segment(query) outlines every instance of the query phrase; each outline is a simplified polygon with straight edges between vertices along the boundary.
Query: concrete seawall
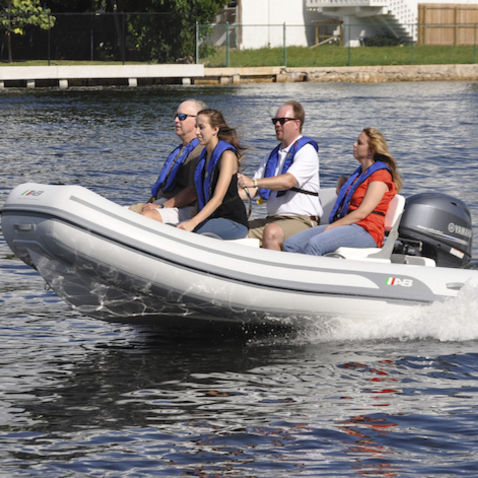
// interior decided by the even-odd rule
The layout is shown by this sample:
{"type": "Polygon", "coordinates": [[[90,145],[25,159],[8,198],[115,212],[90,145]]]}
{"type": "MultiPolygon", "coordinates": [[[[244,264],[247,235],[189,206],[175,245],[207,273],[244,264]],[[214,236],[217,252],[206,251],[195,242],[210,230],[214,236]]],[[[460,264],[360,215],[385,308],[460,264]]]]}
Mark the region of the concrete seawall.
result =
{"type": "Polygon", "coordinates": [[[236,84],[254,82],[301,82],[305,81],[328,82],[382,82],[405,81],[478,81],[478,64],[452,65],[405,65],[371,66],[331,67],[271,67],[249,68],[205,68],[203,78],[195,78],[194,84],[236,84]]]}
{"type": "Polygon", "coordinates": [[[164,65],[110,65],[38,66],[24,67],[10,66],[0,67],[0,88],[17,87],[54,87],[67,88],[71,86],[128,86],[132,87],[155,84],[212,85],[227,85],[262,82],[302,82],[306,81],[325,82],[363,82],[420,81],[478,81],[478,64],[450,65],[399,65],[377,66],[325,67],[251,67],[229,68],[206,68],[202,65],[164,65]]]}

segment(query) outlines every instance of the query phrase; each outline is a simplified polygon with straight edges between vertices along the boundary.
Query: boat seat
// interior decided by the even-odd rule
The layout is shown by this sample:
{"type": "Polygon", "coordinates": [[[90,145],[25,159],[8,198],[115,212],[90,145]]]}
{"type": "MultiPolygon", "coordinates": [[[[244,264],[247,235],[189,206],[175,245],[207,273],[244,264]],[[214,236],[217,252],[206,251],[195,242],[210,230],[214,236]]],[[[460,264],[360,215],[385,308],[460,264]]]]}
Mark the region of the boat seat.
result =
{"type": "MultiPolygon", "coordinates": [[[[245,245],[252,247],[260,247],[260,243],[259,239],[255,238],[252,238],[247,237],[243,238],[230,240],[227,240],[227,242],[238,244],[245,245]]],[[[211,232],[207,232],[200,234],[203,236],[209,237],[221,240],[223,239],[219,236],[211,232]]]]}
{"type": "Polygon", "coordinates": [[[341,258],[361,260],[365,259],[380,262],[391,262],[391,257],[395,243],[398,237],[398,228],[405,204],[405,197],[397,193],[390,202],[385,218],[385,234],[384,243],[382,248],[363,248],[341,247],[327,255],[341,258]]]}
{"type": "Polygon", "coordinates": [[[329,221],[329,216],[335,204],[337,196],[336,192],[336,188],[320,188],[319,196],[321,205],[322,205],[323,213],[320,219],[320,225],[327,224],[329,221]]]}
{"type": "Polygon", "coordinates": [[[259,248],[260,247],[260,243],[259,239],[246,237],[247,238],[243,238],[230,241],[236,244],[246,245],[251,247],[255,247],[259,248]]]}
{"type": "MultiPolygon", "coordinates": [[[[427,257],[417,256],[413,256],[405,255],[401,258],[399,254],[398,256],[400,259],[397,263],[401,263],[409,265],[417,265],[429,267],[434,267],[436,266],[436,262],[432,259],[427,257]]],[[[396,262],[394,260],[394,255],[392,255],[392,262],[396,262]]]]}

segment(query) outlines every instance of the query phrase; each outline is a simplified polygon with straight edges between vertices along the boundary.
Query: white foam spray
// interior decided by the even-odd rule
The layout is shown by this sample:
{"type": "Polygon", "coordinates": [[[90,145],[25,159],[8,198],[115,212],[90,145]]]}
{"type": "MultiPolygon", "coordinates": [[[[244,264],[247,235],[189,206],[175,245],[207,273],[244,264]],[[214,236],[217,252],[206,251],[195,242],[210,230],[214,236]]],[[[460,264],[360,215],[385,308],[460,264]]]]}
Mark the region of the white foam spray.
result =
{"type": "Polygon", "coordinates": [[[432,339],[443,341],[466,341],[478,339],[478,286],[466,285],[456,297],[427,306],[417,306],[405,314],[393,314],[379,318],[375,316],[363,319],[340,317],[326,319],[307,328],[296,338],[310,342],[383,340],[394,339],[407,341],[411,340],[432,339]]]}

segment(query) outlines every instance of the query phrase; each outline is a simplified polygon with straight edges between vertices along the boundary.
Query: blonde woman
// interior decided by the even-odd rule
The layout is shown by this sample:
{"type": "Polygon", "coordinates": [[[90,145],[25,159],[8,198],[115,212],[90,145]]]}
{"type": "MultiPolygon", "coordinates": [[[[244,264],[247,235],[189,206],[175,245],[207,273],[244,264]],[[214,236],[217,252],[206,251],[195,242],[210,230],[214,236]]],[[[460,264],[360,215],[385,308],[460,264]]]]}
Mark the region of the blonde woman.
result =
{"type": "Polygon", "coordinates": [[[383,245],[385,217],[390,201],[401,188],[401,179],[397,170],[396,161],[390,153],[383,135],[377,129],[367,128],[361,132],[353,146],[353,155],[360,165],[341,187],[338,193],[337,199],[329,218],[329,224],[316,227],[302,232],[291,237],[285,242],[283,247],[284,251],[316,255],[324,255],[335,250],[339,247],[379,247],[383,245]]]}

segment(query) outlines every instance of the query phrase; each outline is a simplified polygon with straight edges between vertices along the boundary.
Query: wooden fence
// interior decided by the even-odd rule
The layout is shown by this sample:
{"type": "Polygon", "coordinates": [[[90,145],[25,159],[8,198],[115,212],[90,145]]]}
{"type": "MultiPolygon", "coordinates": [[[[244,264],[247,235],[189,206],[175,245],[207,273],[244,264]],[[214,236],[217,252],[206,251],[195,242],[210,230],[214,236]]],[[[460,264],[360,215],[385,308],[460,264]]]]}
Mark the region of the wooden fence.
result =
{"type": "Polygon", "coordinates": [[[462,45],[476,45],[478,41],[478,4],[418,4],[418,44],[427,45],[449,45],[453,46],[462,45]]]}

